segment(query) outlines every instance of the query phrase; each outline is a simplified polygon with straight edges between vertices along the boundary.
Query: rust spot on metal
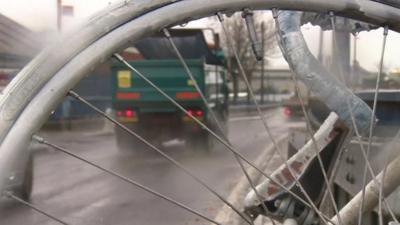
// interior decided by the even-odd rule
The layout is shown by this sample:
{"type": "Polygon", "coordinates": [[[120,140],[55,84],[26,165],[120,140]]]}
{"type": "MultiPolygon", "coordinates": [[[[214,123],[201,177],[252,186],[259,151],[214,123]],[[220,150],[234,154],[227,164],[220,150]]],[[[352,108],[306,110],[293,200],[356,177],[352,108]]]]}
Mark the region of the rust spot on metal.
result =
{"type": "Polygon", "coordinates": [[[288,168],[284,168],[286,169],[283,169],[281,174],[285,177],[288,182],[288,183],[294,180],[294,178],[291,174],[288,168]]]}
{"type": "Polygon", "coordinates": [[[284,181],[280,175],[281,174],[277,174],[276,177],[276,178],[281,185],[282,183],[283,185],[284,181]]]}
{"type": "Polygon", "coordinates": [[[338,134],[338,132],[334,129],[329,133],[328,137],[331,139],[335,138],[338,134]]]}
{"type": "Polygon", "coordinates": [[[268,188],[267,193],[268,196],[270,196],[274,194],[279,190],[276,186],[271,184],[268,188]]]}
{"type": "Polygon", "coordinates": [[[298,161],[294,161],[291,165],[291,168],[296,172],[298,173],[296,174],[300,174],[302,170],[304,165],[303,163],[298,161]]]}

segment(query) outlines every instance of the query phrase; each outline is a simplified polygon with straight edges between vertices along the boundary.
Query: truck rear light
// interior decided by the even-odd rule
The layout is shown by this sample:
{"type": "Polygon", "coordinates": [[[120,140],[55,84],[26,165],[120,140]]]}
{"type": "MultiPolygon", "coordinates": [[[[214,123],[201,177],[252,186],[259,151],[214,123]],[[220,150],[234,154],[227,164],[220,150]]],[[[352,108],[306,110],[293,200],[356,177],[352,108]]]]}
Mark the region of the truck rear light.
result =
{"type": "Polygon", "coordinates": [[[130,118],[136,117],[136,114],[134,110],[128,109],[124,111],[125,117],[130,118]]]}
{"type": "Polygon", "coordinates": [[[197,92],[190,92],[186,91],[188,92],[177,92],[176,94],[176,98],[179,99],[190,99],[199,98],[200,96],[201,95],[197,92]]]}
{"type": "Polygon", "coordinates": [[[288,107],[284,107],[283,110],[284,115],[288,117],[292,115],[292,110],[288,107]]]}
{"type": "Polygon", "coordinates": [[[124,122],[137,122],[138,120],[136,111],[131,109],[126,109],[124,110],[118,110],[117,113],[118,120],[124,122]]]}
{"type": "Polygon", "coordinates": [[[203,111],[201,110],[196,110],[195,113],[196,116],[199,117],[203,116],[203,111]]]}
{"type": "Polygon", "coordinates": [[[200,117],[203,116],[203,111],[201,110],[195,110],[189,109],[187,110],[188,114],[189,114],[196,117],[200,117]]]}
{"type": "MultiPolygon", "coordinates": [[[[202,110],[198,109],[188,109],[186,110],[188,114],[201,120],[203,119],[204,112],[202,110]]],[[[183,121],[188,122],[193,120],[189,117],[189,116],[185,114],[184,116],[183,114],[183,121]]]]}
{"type": "Polygon", "coordinates": [[[116,94],[116,98],[119,99],[139,99],[141,97],[141,93],[139,92],[117,92],[116,94]]]}

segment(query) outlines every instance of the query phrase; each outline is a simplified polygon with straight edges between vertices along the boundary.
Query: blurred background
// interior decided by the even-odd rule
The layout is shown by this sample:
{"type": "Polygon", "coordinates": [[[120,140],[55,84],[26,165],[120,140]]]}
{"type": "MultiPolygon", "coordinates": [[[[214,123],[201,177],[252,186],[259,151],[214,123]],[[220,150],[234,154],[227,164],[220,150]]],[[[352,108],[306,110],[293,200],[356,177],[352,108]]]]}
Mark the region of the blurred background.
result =
{"type": "MultiPolygon", "coordinates": [[[[134,130],[139,130],[148,140],[198,173],[223,193],[230,193],[242,175],[230,153],[205,133],[188,118],[156,94],[148,95],[153,90],[111,58],[92,70],[73,90],[102,110],[134,130]],[[223,181],[219,177],[231,177],[223,181]]],[[[46,208],[51,212],[75,224],[203,224],[203,222],[156,198],[121,184],[103,174],[50,149],[31,144],[34,161],[30,173],[32,185],[28,185],[27,199],[46,208]],[[145,210],[147,205],[160,213],[156,215],[145,210]]],[[[147,148],[115,127],[76,99],[66,97],[65,101],[54,111],[42,130],[41,134],[74,151],[169,194],[203,212],[217,217],[221,204],[217,199],[155,153],[149,154],[147,148]]],[[[243,80],[231,49],[227,47],[219,22],[214,18],[205,18],[175,27],[171,32],[178,47],[189,60],[188,64],[210,100],[218,117],[224,125],[229,138],[239,150],[254,160],[272,143],[258,119],[255,106],[243,80]],[[199,47],[185,51],[187,40],[199,47]]],[[[98,11],[111,5],[117,1],[99,0],[20,0],[4,1],[0,2],[0,90],[4,89],[19,71],[42,50],[51,45],[63,34],[74,34],[75,27],[86,21],[98,11]]],[[[242,16],[239,12],[227,19],[226,25],[232,36],[234,47],[238,52],[247,77],[263,112],[270,121],[276,139],[294,129],[301,138],[288,140],[296,142],[285,146],[299,147],[305,142],[304,119],[292,79],[292,73],[282,56],[276,41],[274,24],[270,12],[255,12],[254,18],[257,31],[263,43],[265,57],[260,61],[255,60],[242,16]]],[[[336,75],[339,64],[346,77],[346,85],[357,93],[364,93],[364,100],[371,104],[371,94],[369,90],[375,87],[381,49],[375,44],[381,42],[383,30],[379,29],[352,34],[345,30],[338,30],[337,36],[340,52],[334,52],[332,31],[324,31],[317,26],[306,24],[302,29],[310,49],[316,58],[336,75]]],[[[159,34],[124,50],[120,54],[133,65],[149,74],[150,78],[166,90],[170,90],[193,116],[213,126],[207,108],[198,101],[193,85],[187,78],[183,78],[184,71],[168,45],[159,34]],[[171,79],[163,77],[167,72],[171,79]]],[[[400,85],[399,34],[391,32],[388,38],[383,71],[381,79],[383,89],[395,91],[400,85]]],[[[22,206],[13,205],[1,208],[0,215],[0,224],[54,224],[47,219],[22,206]]],[[[314,96],[300,83],[300,95],[308,107],[314,96]]],[[[396,115],[381,113],[382,122],[391,119],[396,115]]],[[[280,164],[278,159],[271,168],[280,164]]],[[[69,48],[60,44],[59,48],[69,48]]],[[[397,97],[389,96],[389,100],[397,97]]]]}

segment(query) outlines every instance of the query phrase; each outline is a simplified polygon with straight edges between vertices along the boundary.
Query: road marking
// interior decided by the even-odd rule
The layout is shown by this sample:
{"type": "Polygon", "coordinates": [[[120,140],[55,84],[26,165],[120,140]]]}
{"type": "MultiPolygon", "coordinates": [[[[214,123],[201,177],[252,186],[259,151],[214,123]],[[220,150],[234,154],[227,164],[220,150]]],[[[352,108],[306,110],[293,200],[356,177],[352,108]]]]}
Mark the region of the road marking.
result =
{"type": "MultiPolygon", "coordinates": [[[[250,188],[247,178],[243,175],[226,200],[240,209],[242,209],[244,204],[244,199],[246,195],[250,188]]],[[[215,221],[220,222],[218,223],[225,224],[236,225],[243,224],[241,219],[228,205],[224,205],[215,217],[215,221]]],[[[256,166],[264,171],[265,171],[267,165],[266,161],[267,157],[271,153],[275,146],[271,143],[272,144],[268,145],[258,158],[255,163],[256,166]]],[[[253,181],[256,185],[261,176],[259,172],[252,168],[247,171],[249,175],[253,181]]],[[[276,138],[278,145],[281,145],[288,138],[288,134],[283,134],[276,138]]]]}

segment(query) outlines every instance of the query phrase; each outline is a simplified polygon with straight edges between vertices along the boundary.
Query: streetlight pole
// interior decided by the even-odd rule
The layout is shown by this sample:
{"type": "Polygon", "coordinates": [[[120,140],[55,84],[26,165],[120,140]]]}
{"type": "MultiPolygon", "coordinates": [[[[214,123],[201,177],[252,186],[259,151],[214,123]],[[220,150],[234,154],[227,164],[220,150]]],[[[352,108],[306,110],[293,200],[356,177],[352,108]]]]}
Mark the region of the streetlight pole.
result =
{"type": "Polygon", "coordinates": [[[57,0],[57,28],[58,32],[61,32],[62,26],[62,0],[57,0]]]}
{"type": "Polygon", "coordinates": [[[359,83],[359,76],[357,71],[358,67],[357,56],[357,34],[354,34],[353,37],[353,51],[352,74],[352,78],[351,80],[353,85],[354,85],[353,87],[357,88],[357,87],[359,83]]]}
{"type": "Polygon", "coordinates": [[[264,20],[261,24],[261,31],[262,37],[261,35],[262,41],[262,49],[263,55],[261,63],[261,86],[260,90],[261,100],[261,104],[264,104],[264,82],[265,58],[265,27],[264,20]]]}

